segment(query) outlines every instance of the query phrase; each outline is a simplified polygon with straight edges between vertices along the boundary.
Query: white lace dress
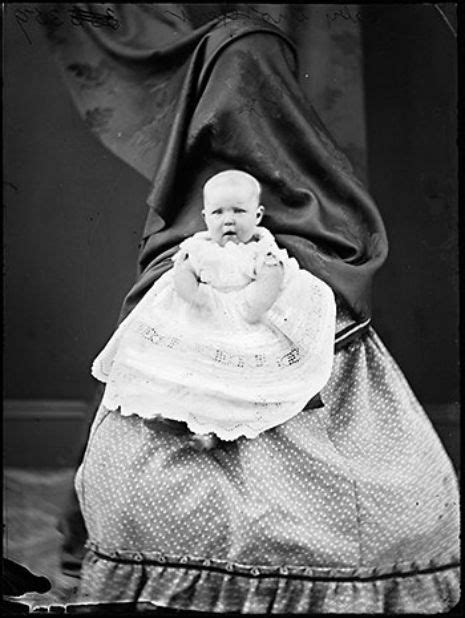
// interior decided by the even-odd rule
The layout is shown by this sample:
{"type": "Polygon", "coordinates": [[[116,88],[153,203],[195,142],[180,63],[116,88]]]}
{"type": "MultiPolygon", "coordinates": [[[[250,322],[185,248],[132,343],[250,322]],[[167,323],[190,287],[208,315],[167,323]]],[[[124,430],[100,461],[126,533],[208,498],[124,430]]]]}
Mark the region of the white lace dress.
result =
{"type": "Polygon", "coordinates": [[[183,300],[174,289],[172,270],[163,275],[153,286],[139,304],[119,327],[92,364],[92,375],[106,384],[102,405],[111,410],[119,409],[122,415],[137,415],[147,419],[159,417],[184,422],[195,433],[214,433],[222,440],[234,440],[241,436],[253,438],[297,415],[311,398],[318,394],[330,377],[333,361],[336,309],[333,292],[324,282],[300,268],[295,260],[277,246],[271,233],[264,228],[258,228],[257,238],[246,244],[227,243],[223,248],[209,239],[208,232],[198,233],[182,243],[174,260],[183,259],[186,253],[200,281],[207,302],[201,309],[183,300]],[[258,323],[250,324],[242,317],[246,286],[257,277],[267,254],[283,263],[284,279],[279,297],[258,323]]]}

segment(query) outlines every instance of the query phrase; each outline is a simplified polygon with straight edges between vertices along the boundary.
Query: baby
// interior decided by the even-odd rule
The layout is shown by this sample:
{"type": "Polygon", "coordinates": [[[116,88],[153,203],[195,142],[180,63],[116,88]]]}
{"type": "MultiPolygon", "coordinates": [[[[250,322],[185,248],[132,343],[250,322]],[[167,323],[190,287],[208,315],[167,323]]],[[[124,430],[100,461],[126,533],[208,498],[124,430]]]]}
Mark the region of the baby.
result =
{"type": "MultiPolygon", "coordinates": [[[[229,242],[236,244],[256,242],[260,236],[257,226],[263,218],[264,208],[260,203],[260,186],[254,177],[243,172],[233,170],[220,173],[209,180],[204,187],[204,206],[203,215],[211,241],[223,247],[229,242]]],[[[283,266],[270,251],[263,263],[263,267],[256,278],[243,283],[248,286],[244,310],[244,318],[251,323],[256,322],[272,306],[279,294],[283,278],[283,266]]],[[[215,286],[215,281],[202,281],[197,275],[186,251],[175,267],[175,287],[180,296],[189,302],[199,305],[205,304],[206,298],[202,291],[201,283],[209,283],[221,290],[221,284],[215,286]]]]}
{"type": "MultiPolygon", "coordinates": [[[[253,242],[258,239],[257,227],[263,218],[264,208],[260,203],[261,187],[254,177],[246,173],[232,170],[217,174],[204,185],[204,206],[203,214],[207,229],[212,241],[223,247],[230,241],[236,244],[253,242]]],[[[250,282],[244,284],[248,286],[244,308],[244,317],[249,323],[257,322],[260,318],[272,305],[279,294],[283,278],[283,266],[271,253],[266,258],[259,276],[250,282]]],[[[175,287],[180,296],[188,302],[202,306],[207,302],[201,284],[205,282],[198,278],[186,251],[175,267],[174,281],[175,287]]],[[[211,433],[207,435],[195,434],[190,442],[197,450],[209,449],[218,443],[216,436],[211,433]]],[[[221,289],[220,285],[215,289],[221,289]]]]}
{"type": "Polygon", "coordinates": [[[192,435],[189,444],[199,449],[214,447],[219,439],[229,441],[243,437],[252,439],[264,431],[280,425],[299,413],[310,399],[317,395],[329,378],[332,366],[335,325],[335,303],[331,288],[303,269],[277,245],[271,233],[260,225],[264,213],[259,182],[252,176],[239,170],[228,170],[211,177],[204,186],[204,218],[207,230],[196,234],[182,242],[174,259],[174,268],[160,278],[121,325],[93,363],[93,376],[107,383],[102,404],[125,415],[137,415],[149,421],[160,419],[185,422],[192,435]]]}

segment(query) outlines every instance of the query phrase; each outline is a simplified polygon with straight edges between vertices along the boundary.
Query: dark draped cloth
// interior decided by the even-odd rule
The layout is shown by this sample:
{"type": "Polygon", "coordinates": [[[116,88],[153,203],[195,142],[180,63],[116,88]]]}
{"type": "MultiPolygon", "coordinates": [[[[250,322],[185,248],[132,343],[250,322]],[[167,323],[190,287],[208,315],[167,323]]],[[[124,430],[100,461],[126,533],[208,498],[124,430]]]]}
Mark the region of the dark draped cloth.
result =
{"type": "Polygon", "coordinates": [[[372,278],[387,256],[387,241],[382,219],[373,201],[303,93],[297,78],[298,61],[292,39],[258,11],[215,5],[205,8],[179,4],[47,4],[46,32],[66,84],[85,123],[104,145],[152,182],[147,201],[148,211],[140,246],[138,280],[125,299],[120,318],[125,317],[152,284],[169,267],[179,241],[204,228],[202,217],[202,185],[212,174],[235,167],[253,174],[262,185],[266,215],[262,223],[275,235],[278,243],[297,259],[301,266],[331,285],[339,301],[349,308],[354,322],[362,323],[370,318],[370,291],[372,278]]]}

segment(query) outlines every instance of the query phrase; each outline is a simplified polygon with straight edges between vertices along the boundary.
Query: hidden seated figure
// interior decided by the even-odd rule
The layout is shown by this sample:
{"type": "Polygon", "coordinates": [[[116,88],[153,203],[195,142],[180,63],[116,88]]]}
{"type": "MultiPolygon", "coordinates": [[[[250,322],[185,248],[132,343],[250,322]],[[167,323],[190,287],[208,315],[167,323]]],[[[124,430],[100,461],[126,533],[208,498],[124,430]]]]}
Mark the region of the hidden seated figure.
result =
{"type": "Polygon", "coordinates": [[[224,16],[193,27],[155,4],[111,5],[119,29],[47,25],[48,35],[77,108],[104,145],[150,180],[149,208],[140,246],[138,279],[124,300],[119,327],[94,366],[95,376],[106,381],[105,394],[95,416],[76,481],[87,541],[80,582],[80,599],[85,602],[148,601],[157,606],[204,612],[243,613],[436,613],[449,611],[459,600],[459,514],[457,481],[452,465],[426,415],[399,368],[371,326],[370,284],[387,257],[387,238],[379,210],[299,87],[294,45],[282,31],[260,18],[224,16]],[[214,217],[224,216],[231,205],[231,190],[223,186],[217,195],[207,181],[232,169],[260,183],[260,199],[251,191],[243,215],[252,224],[244,238],[236,221],[225,238],[216,243],[214,217]],[[207,318],[212,326],[196,349],[195,345],[207,318]],[[321,395],[321,404],[305,406],[314,395],[321,395]],[[271,363],[266,371],[259,366],[261,355],[271,363]],[[213,349],[223,350],[216,362],[210,357],[213,349]],[[291,348],[299,362],[290,363],[291,348]]]}

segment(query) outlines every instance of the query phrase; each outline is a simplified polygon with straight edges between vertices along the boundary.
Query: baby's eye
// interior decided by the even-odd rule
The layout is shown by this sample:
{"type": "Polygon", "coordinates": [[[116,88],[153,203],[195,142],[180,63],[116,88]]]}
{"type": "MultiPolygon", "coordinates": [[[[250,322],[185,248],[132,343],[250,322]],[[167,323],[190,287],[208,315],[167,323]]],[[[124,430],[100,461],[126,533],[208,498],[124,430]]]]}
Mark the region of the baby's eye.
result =
{"type": "Polygon", "coordinates": [[[235,211],[233,212],[237,213],[241,213],[241,214],[246,212],[246,210],[242,208],[237,208],[233,210],[235,211]]]}
{"type": "Polygon", "coordinates": [[[217,209],[211,212],[215,215],[222,214],[222,210],[221,209],[217,209]]]}

